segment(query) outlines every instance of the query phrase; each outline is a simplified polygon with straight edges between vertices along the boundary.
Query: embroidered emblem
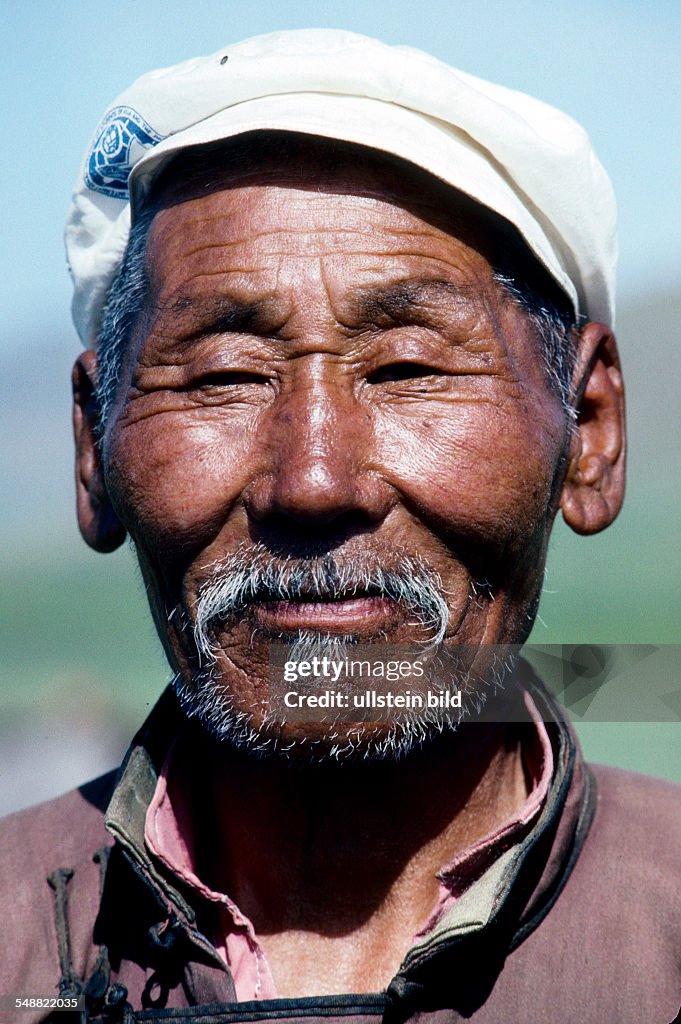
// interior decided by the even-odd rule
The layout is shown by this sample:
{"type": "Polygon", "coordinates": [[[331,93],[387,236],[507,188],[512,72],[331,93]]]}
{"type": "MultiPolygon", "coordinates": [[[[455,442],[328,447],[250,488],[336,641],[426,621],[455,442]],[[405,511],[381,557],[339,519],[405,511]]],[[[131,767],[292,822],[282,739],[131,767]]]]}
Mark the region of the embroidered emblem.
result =
{"type": "Polygon", "coordinates": [[[151,148],[164,139],[132,107],[120,106],[110,111],[102,121],[97,131],[85,174],[85,183],[91,189],[108,196],[128,200],[128,178],[131,170],[143,154],[143,150],[151,148]]]}

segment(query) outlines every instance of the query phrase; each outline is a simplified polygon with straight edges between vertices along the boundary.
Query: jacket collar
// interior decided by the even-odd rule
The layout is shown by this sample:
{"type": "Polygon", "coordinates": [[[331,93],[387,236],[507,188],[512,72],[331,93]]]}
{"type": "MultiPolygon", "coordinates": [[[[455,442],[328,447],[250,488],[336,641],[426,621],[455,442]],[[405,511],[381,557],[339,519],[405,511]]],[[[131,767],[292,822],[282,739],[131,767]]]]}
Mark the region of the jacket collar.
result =
{"type": "MultiPolygon", "coordinates": [[[[522,661],[522,685],[528,689],[547,725],[554,752],[554,772],[547,798],[537,822],[522,841],[501,856],[423,939],[413,946],[405,958],[397,978],[411,984],[430,975],[441,958],[478,947],[483,936],[494,936],[502,957],[516,947],[541,923],[560,893],[578,857],[592,819],[595,803],[595,785],[561,708],[548,693],[528,665],[522,661]]],[[[215,961],[219,955],[196,927],[196,914],[186,897],[159,868],[149,854],[144,841],[146,816],[168,748],[185,721],[171,689],[167,689],[134,739],[126,757],[104,821],[135,870],[186,931],[191,940],[215,961]]]]}

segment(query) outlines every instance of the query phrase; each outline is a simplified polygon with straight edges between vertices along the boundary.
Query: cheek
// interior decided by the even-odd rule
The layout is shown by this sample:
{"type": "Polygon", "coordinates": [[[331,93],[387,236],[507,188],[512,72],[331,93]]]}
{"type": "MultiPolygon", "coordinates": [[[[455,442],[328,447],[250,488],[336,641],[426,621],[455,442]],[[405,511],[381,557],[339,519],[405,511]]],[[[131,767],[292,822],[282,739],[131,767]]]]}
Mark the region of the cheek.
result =
{"type": "Polygon", "coordinates": [[[117,513],[136,542],[165,554],[170,549],[187,551],[206,544],[222,527],[245,484],[253,463],[251,432],[246,424],[222,416],[206,417],[205,412],[200,416],[166,414],[115,427],[107,452],[106,469],[107,487],[117,513]]]}
{"type": "Polygon", "coordinates": [[[557,472],[564,444],[562,420],[536,406],[532,413],[484,402],[476,403],[439,402],[408,416],[384,415],[377,433],[384,454],[382,460],[406,501],[450,540],[460,537],[502,550],[526,544],[547,520],[547,512],[552,505],[557,472]]]}

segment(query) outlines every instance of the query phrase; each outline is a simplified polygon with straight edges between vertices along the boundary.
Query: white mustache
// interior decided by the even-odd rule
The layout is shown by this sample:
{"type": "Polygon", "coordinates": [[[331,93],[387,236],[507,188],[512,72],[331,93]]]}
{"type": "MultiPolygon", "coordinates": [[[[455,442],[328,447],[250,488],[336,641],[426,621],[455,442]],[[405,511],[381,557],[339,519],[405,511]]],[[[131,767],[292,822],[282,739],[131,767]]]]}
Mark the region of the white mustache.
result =
{"type": "Polygon", "coordinates": [[[443,594],[443,584],[438,574],[419,559],[409,556],[400,556],[390,565],[382,565],[377,558],[366,556],[345,556],[342,561],[331,555],[313,559],[274,556],[264,545],[258,543],[240,548],[214,565],[208,580],[200,587],[196,609],[194,636],[197,649],[208,663],[215,661],[215,649],[210,634],[215,626],[245,611],[252,602],[283,600],[347,600],[360,595],[387,598],[407,609],[432,633],[430,644],[439,645],[445,637],[449,618],[449,610],[443,594]]]}

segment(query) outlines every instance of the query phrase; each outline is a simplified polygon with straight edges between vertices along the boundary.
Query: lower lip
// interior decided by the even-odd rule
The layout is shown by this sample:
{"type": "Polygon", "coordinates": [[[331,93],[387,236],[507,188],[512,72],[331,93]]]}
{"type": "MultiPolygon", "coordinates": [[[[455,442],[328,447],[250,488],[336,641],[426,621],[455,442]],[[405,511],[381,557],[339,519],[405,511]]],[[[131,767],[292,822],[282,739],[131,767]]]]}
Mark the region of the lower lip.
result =
{"type": "Polygon", "coordinates": [[[384,626],[396,616],[396,605],[391,601],[380,596],[323,602],[288,601],[263,602],[253,605],[253,616],[262,627],[280,630],[319,629],[346,631],[374,626],[384,626]]]}

